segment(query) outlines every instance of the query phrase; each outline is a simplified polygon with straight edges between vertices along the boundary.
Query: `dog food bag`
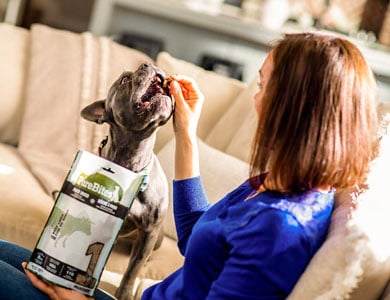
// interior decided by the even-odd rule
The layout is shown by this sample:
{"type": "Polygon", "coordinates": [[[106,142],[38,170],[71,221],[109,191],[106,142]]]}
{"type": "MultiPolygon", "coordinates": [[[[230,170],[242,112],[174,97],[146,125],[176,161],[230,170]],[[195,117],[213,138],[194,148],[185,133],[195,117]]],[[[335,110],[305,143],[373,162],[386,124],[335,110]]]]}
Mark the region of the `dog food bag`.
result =
{"type": "Polygon", "coordinates": [[[27,269],[31,271],[46,281],[68,288],[76,290],[84,294],[92,296],[97,286],[105,264],[135,196],[138,192],[146,175],[133,172],[98,156],[83,150],[79,150],[59,194],[35,248],[27,265],[27,269]]]}

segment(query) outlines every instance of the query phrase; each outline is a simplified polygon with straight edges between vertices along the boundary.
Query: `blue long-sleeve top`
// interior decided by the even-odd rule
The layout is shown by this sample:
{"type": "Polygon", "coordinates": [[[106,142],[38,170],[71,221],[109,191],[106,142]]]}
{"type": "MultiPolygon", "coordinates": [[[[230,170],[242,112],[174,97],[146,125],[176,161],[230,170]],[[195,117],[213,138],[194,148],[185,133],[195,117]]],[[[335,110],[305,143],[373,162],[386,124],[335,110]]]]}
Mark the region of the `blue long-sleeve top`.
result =
{"type": "Polygon", "coordinates": [[[174,214],[177,231],[179,248],[185,259],[183,266],[161,282],[149,288],[143,293],[142,300],[163,300],[190,299],[194,300],[229,299],[285,299],[292,289],[307,265],[326,237],[334,200],[334,191],[325,193],[314,190],[300,194],[290,195],[266,191],[248,200],[248,196],[254,192],[248,180],[242,184],[214,205],[209,205],[200,177],[173,182],[174,214]]]}

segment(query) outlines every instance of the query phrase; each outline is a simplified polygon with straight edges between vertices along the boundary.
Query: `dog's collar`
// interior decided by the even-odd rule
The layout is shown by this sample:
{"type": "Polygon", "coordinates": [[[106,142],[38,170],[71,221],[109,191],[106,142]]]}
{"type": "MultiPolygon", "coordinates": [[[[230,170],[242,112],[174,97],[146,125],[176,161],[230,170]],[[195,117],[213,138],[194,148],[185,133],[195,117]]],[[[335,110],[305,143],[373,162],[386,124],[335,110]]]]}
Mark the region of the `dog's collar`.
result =
{"type": "MultiPolygon", "coordinates": [[[[153,154],[151,161],[141,170],[136,174],[140,175],[142,178],[142,182],[139,191],[143,192],[146,189],[149,182],[149,175],[150,171],[152,168],[154,160],[154,156],[156,156],[153,154]]],[[[105,147],[108,141],[108,136],[104,136],[106,137],[100,142],[98,149],[98,153],[99,157],[101,157],[103,148],[105,147]]]]}
{"type": "Polygon", "coordinates": [[[98,154],[100,158],[102,155],[102,151],[103,149],[106,145],[108,141],[108,136],[104,136],[106,137],[100,142],[98,149],[98,154]]]}
{"type": "Polygon", "coordinates": [[[153,165],[155,156],[153,153],[153,155],[150,162],[139,172],[137,174],[142,176],[143,177],[141,185],[139,190],[143,193],[146,189],[148,185],[149,181],[149,175],[153,165]]]}

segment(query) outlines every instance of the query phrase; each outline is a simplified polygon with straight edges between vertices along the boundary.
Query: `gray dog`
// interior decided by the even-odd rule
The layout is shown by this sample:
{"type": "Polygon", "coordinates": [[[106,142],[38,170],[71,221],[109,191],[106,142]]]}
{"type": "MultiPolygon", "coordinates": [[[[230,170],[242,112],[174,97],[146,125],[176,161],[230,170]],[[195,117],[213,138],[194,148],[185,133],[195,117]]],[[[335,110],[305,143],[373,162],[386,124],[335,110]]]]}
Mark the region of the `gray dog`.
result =
{"type": "Polygon", "coordinates": [[[132,299],[131,295],[135,278],[151,253],[158,243],[163,219],[168,206],[168,184],[164,173],[153,151],[156,138],[156,129],[166,123],[173,114],[174,106],[169,91],[167,80],[162,70],[150,64],[142,64],[135,72],[125,71],[113,84],[109,90],[107,99],[94,102],[83,109],[81,113],[83,118],[101,124],[105,122],[110,125],[109,137],[101,146],[101,156],[134,172],[141,172],[147,165],[149,169],[149,178],[147,187],[137,195],[129,214],[120,233],[120,237],[135,238],[131,245],[130,260],[116,294],[117,299],[132,299]]]}

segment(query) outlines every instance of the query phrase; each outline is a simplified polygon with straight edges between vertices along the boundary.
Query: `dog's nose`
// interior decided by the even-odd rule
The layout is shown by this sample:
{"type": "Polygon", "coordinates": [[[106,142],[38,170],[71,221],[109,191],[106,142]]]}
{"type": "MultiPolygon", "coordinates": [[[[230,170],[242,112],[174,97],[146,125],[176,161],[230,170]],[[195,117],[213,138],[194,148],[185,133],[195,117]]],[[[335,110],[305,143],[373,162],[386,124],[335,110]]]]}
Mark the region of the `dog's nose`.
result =
{"type": "Polygon", "coordinates": [[[143,99],[142,100],[141,102],[137,102],[133,104],[133,111],[138,114],[138,113],[142,113],[143,111],[149,107],[150,103],[149,99],[145,99],[147,98],[143,99]]]}

